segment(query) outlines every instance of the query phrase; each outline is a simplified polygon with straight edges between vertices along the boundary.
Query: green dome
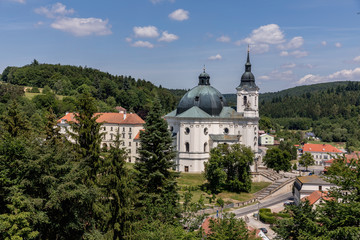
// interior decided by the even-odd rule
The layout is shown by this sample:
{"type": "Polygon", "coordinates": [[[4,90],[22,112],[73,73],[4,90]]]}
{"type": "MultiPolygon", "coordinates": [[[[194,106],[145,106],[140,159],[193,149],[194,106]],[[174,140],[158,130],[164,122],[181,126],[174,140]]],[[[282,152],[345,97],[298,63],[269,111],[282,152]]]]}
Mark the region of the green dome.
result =
{"type": "Polygon", "coordinates": [[[194,106],[198,107],[210,115],[214,116],[218,116],[221,112],[224,106],[226,106],[226,100],[220,92],[216,89],[211,86],[209,81],[210,77],[207,73],[204,72],[199,75],[199,85],[195,87],[189,91],[183,96],[178,105],[176,114],[178,115],[186,111],[194,106]]]}

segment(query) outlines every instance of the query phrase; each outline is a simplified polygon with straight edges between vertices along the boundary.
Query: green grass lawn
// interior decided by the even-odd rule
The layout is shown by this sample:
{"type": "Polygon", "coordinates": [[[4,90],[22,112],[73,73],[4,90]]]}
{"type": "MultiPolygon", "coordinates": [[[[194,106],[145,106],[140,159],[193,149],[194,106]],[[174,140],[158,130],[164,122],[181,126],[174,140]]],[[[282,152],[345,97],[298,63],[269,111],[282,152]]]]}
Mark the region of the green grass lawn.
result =
{"type": "MultiPolygon", "coordinates": [[[[207,198],[212,196],[201,190],[200,186],[206,182],[203,174],[185,173],[181,173],[178,182],[179,187],[183,188],[184,187],[190,187],[194,190],[191,191],[193,195],[192,201],[195,202],[199,200],[202,195],[205,200],[205,204],[210,204],[207,198]]],[[[253,182],[250,193],[236,193],[224,191],[216,195],[217,198],[221,197],[225,202],[238,202],[250,200],[253,196],[253,192],[254,193],[270,185],[272,183],[264,182],[253,182]]],[[[180,194],[183,195],[184,191],[179,191],[180,194]]]]}

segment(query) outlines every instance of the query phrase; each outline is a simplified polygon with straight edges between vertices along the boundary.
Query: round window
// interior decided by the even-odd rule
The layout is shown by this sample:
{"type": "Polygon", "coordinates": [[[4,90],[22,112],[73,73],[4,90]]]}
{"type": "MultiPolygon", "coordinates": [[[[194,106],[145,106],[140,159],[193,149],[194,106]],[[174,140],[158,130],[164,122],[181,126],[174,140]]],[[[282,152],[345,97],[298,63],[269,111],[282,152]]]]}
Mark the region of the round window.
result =
{"type": "Polygon", "coordinates": [[[208,128],[204,128],[204,134],[207,135],[208,133],[208,128]]]}
{"type": "Polygon", "coordinates": [[[224,131],[225,134],[228,134],[229,133],[229,129],[227,128],[225,128],[224,131]]]}
{"type": "Polygon", "coordinates": [[[189,127],[185,128],[185,134],[189,134],[190,133],[190,129],[188,128],[189,127]]]}

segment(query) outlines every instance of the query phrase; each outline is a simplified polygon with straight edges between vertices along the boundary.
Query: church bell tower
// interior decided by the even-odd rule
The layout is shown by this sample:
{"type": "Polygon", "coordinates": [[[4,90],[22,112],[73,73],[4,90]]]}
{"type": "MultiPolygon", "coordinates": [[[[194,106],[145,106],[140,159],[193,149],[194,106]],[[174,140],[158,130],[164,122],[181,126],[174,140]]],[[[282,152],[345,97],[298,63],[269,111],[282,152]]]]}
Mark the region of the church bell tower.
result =
{"type": "Polygon", "coordinates": [[[237,112],[245,114],[244,115],[244,117],[253,117],[258,118],[259,116],[258,103],[259,89],[256,85],[255,82],[255,78],[251,71],[251,66],[249,54],[249,49],[248,47],[247,56],[247,61],[245,65],[245,71],[242,76],[240,85],[236,88],[237,92],[237,112]]]}

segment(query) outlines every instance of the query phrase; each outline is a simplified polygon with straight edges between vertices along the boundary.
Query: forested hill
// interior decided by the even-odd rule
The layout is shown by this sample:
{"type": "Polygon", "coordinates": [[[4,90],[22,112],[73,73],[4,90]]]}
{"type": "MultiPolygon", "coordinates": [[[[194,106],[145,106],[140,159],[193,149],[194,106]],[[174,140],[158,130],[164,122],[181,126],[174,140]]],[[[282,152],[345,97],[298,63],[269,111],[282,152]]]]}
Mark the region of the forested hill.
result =
{"type": "Polygon", "coordinates": [[[360,109],[360,86],[359,82],[338,82],[333,85],[329,83],[322,86],[319,84],[307,86],[304,89],[310,90],[305,92],[295,91],[288,91],[289,94],[281,94],[275,95],[270,99],[268,101],[260,100],[260,111],[261,115],[273,118],[294,117],[306,117],[315,120],[323,117],[336,118],[342,117],[347,118],[359,115],[360,109]],[[315,90],[311,91],[312,87],[320,89],[316,91],[315,90]],[[329,86],[326,89],[325,86],[329,86]]]}
{"type": "MultiPolygon", "coordinates": [[[[259,96],[260,103],[263,101],[271,101],[276,98],[282,98],[286,96],[300,96],[304,94],[307,94],[322,91],[340,86],[340,87],[348,85],[349,81],[339,81],[337,82],[333,82],[323,83],[308,85],[299,86],[292,88],[287,89],[276,92],[272,92],[262,93],[259,96]]],[[[223,94],[230,106],[231,105],[236,105],[236,94],[223,94]]]]}
{"type": "Polygon", "coordinates": [[[35,59],[31,64],[20,67],[6,67],[1,76],[2,81],[16,85],[36,87],[41,87],[49,86],[56,94],[70,96],[75,95],[84,88],[88,88],[98,100],[108,103],[120,105],[128,109],[136,112],[148,110],[150,102],[154,99],[155,96],[160,96],[161,103],[163,107],[164,112],[168,112],[174,109],[177,103],[177,97],[172,94],[169,90],[156,86],[148,81],[138,79],[136,80],[130,76],[115,76],[92,68],[77,66],[55,64],[40,64],[35,59]]]}

